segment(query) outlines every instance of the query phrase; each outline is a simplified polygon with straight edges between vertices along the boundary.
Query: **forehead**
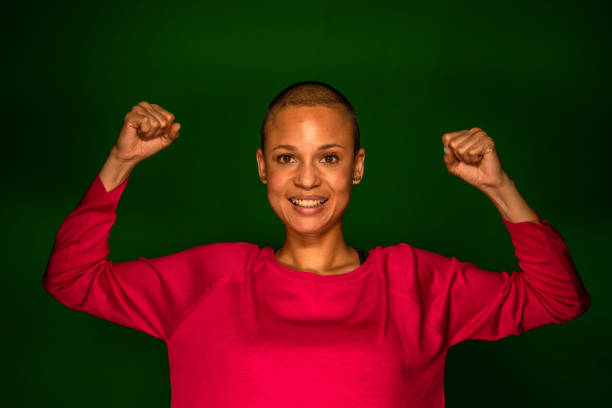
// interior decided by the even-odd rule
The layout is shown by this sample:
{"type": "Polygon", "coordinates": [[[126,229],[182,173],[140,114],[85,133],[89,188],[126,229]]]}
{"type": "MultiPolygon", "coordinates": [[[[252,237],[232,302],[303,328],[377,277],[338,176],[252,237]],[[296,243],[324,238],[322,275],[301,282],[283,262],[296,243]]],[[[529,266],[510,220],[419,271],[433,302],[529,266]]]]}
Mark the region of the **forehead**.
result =
{"type": "Polygon", "coordinates": [[[283,107],[271,117],[267,131],[268,143],[273,147],[277,144],[309,144],[338,143],[342,144],[348,148],[352,143],[352,121],[346,109],[342,105],[334,106],[314,105],[316,106],[291,106],[283,107]]]}

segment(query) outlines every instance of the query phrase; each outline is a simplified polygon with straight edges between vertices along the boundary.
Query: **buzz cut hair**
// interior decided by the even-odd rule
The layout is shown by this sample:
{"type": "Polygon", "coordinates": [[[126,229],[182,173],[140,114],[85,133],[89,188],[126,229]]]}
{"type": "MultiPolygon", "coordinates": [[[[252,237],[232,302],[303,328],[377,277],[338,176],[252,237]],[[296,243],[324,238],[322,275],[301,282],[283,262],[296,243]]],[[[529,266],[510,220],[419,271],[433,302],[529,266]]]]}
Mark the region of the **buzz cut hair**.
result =
{"type": "Polygon", "coordinates": [[[355,158],[360,148],[360,137],[358,121],[353,106],[345,96],[332,86],[322,82],[316,81],[302,81],[293,84],[284,89],[273,99],[269,105],[261,127],[261,149],[265,154],[266,129],[271,118],[283,108],[289,106],[312,106],[321,105],[331,107],[343,106],[350,118],[353,126],[354,156],[355,158]]]}

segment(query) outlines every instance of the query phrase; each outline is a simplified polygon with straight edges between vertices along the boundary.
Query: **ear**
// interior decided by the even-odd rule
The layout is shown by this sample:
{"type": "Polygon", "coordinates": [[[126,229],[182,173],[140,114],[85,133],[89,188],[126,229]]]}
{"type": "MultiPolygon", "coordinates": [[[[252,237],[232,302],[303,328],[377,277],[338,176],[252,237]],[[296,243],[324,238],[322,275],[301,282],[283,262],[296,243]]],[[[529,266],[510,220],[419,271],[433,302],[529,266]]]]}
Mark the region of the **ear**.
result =
{"type": "Polygon", "coordinates": [[[365,150],[361,147],[354,159],[353,172],[353,184],[359,184],[363,178],[364,170],[365,150]]]}
{"type": "Polygon", "coordinates": [[[256,152],[256,158],[258,167],[258,171],[260,179],[264,184],[267,184],[267,178],[265,162],[263,151],[259,147],[256,152]]]}

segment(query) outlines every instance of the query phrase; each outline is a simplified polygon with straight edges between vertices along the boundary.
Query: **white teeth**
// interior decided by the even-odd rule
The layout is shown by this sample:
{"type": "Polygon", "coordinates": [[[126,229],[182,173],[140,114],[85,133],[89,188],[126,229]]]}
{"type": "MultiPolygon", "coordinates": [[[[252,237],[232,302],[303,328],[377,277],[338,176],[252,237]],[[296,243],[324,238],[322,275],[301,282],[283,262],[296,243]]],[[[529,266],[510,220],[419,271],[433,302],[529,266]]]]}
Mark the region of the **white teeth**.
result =
{"type": "Polygon", "coordinates": [[[315,207],[320,205],[326,201],[326,199],[320,200],[300,200],[290,199],[290,201],[299,206],[304,207],[315,207]]]}

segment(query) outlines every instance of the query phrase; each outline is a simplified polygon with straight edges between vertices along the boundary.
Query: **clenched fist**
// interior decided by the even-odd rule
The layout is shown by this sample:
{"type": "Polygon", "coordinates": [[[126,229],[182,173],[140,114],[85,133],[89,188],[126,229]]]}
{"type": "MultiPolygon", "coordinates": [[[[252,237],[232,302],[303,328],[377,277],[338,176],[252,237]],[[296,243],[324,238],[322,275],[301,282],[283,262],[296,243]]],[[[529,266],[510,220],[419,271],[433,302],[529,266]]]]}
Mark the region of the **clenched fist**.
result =
{"type": "Polygon", "coordinates": [[[495,149],[495,145],[493,141],[482,129],[476,127],[469,130],[464,130],[447,133],[442,136],[442,140],[445,152],[444,161],[449,172],[481,190],[492,189],[500,187],[508,177],[502,168],[500,161],[495,149]]]}
{"type": "Polygon", "coordinates": [[[124,123],[114,147],[117,157],[122,160],[130,162],[138,162],[154,154],[168,146],[179,136],[178,132],[180,127],[180,123],[174,123],[174,115],[156,104],[152,104],[142,101],[135,106],[124,116],[124,123]]]}

